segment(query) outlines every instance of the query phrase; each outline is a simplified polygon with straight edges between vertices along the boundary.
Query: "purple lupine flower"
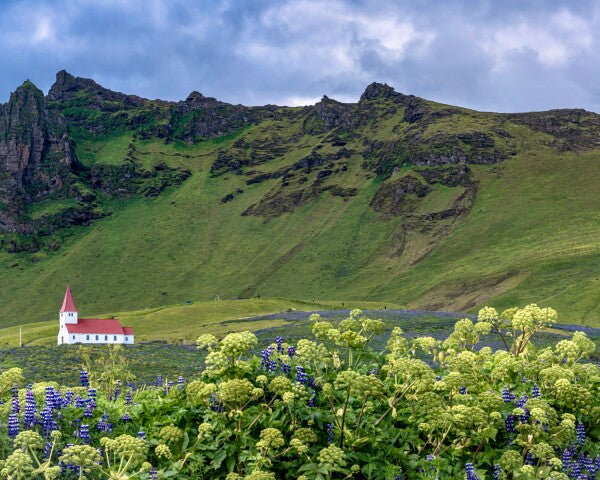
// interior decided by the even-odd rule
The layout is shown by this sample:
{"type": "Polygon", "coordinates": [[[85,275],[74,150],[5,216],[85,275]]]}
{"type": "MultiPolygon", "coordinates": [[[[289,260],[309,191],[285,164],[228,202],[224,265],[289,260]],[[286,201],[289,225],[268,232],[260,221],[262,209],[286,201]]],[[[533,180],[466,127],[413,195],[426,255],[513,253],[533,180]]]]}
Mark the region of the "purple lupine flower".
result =
{"type": "Polygon", "coordinates": [[[216,411],[217,413],[221,413],[225,410],[224,409],[223,405],[219,402],[217,397],[215,393],[211,394],[211,395],[209,399],[210,407],[212,411],[216,411]]]}
{"type": "Polygon", "coordinates": [[[181,390],[183,389],[185,385],[185,381],[184,377],[180,375],[179,377],[178,375],[178,379],[177,381],[178,385],[178,389],[181,390]]]}
{"type": "Polygon", "coordinates": [[[117,380],[114,392],[114,396],[113,398],[115,402],[118,398],[121,392],[121,384],[120,380],[117,380]]]}
{"type": "Polygon", "coordinates": [[[440,381],[441,379],[441,375],[436,375],[435,379],[436,381],[440,381]]]}
{"type": "Polygon", "coordinates": [[[315,391],[309,401],[308,399],[307,406],[312,408],[316,406],[317,397],[317,393],[315,391]]]}
{"type": "Polygon", "coordinates": [[[55,408],[55,404],[54,389],[52,386],[47,386],[45,390],[45,403],[47,408],[53,409],[55,408]]]}
{"type": "Polygon", "coordinates": [[[540,390],[536,382],[533,386],[532,389],[532,398],[536,398],[540,397],[540,390]]]}
{"type": "Polygon", "coordinates": [[[505,403],[508,403],[514,400],[516,398],[515,397],[510,391],[508,388],[509,387],[504,387],[504,388],[502,391],[502,398],[505,403]]]}
{"type": "Polygon", "coordinates": [[[68,389],[65,393],[65,396],[62,403],[63,403],[63,406],[67,406],[71,404],[72,401],[74,396],[74,392],[72,390],[68,389]]]}
{"type": "Polygon", "coordinates": [[[435,456],[432,454],[428,454],[426,457],[426,461],[431,462],[433,462],[435,460],[435,456]]]}
{"type": "Polygon", "coordinates": [[[333,426],[331,423],[327,423],[326,426],[326,432],[328,436],[327,439],[328,443],[332,443],[336,436],[334,430],[333,426]]]}
{"type": "Polygon", "coordinates": [[[48,458],[52,449],[52,443],[50,442],[46,442],[44,448],[43,458],[48,458]]]}
{"type": "Polygon", "coordinates": [[[77,395],[75,398],[74,404],[76,408],[83,408],[86,406],[86,402],[84,400],[81,396],[77,395]]]}
{"type": "Polygon", "coordinates": [[[139,430],[137,434],[138,439],[145,440],[146,438],[146,432],[143,430],[139,430]]]}
{"type": "Polygon", "coordinates": [[[368,372],[370,376],[371,375],[377,376],[378,374],[378,369],[377,367],[374,367],[368,372]]]}
{"type": "Polygon", "coordinates": [[[13,438],[17,435],[19,434],[20,428],[19,420],[16,414],[12,413],[8,415],[8,433],[9,437],[13,438]]]}
{"type": "Polygon", "coordinates": [[[576,427],[576,432],[577,442],[578,444],[583,446],[585,443],[586,437],[585,428],[582,422],[578,422],[577,426],[576,427]]]}
{"type": "Polygon", "coordinates": [[[466,395],[467,391],[467,387],[465,386],[461,387],[460,386],[459,392],[460,394],[465,395],[466,395]]]}
{"type": "Polygon", "coordinates": [[[261,359],[262,357],[261,365],[268,370],[270,369],[270,362],[271,362],[270,358],[274,351],[274,347],[272,346],[268,346],[268,347],[262,350],[261,353],[261,359]]]}
{"type": "Polygon", "coordinates": [[[466,480],[480,480],[476,472],[472,463],[468,462],[465,466],[466,480]]]}
{"type": "Polygon", "coordinates": [[[18,414],[20,411],[20,403],[18,397],[13,397],[11,403],[12,403],[11,408],[11,413],[18,414]]]}
{"type": "Polygon", "coordinates": [[[82,424],[79,428],[79,438],[81,438],[84,442],[89,443],[91,439],[89,429],[89,425],[86,424],[82,424]]]}
{"type": "Polygon", "coordinates": [[[515,417],[511,414],[509,414],[506,419],[505,422],[505,426],[508,433],[515,433],[514,420],[515,417]]]}
{"type": "Polygon", "coordinates": [[[277,349],[278,353],[283,354],[284,352],[282,345],[284,341],[284,340],[281,336],[277,336],[275,341],[277,346],[277,349]]]}
{"type": "Polygon", "coordinates": [[[53,413],[52,409],[47,406],[41,412],[42,423],[42,427],[44,436],[48,436],[53,429],[54,424],[53,417],[53,413]]]}
{"type": "Polygon", "coordinates": [[[289,346],[287,352],[288,355],[291,359],[294,356],[295,352],[295,347],[293,346],[289,346]]]}
{"type": "Polygon", "coordinates": [[[163,380],[162,375],[158,375],[157,378],[156,383],[156,387],[158,387],[162,385],[163,380]]]}
{"type": "Polygon", "coordinates": [[[149,472],[148,480],[158,480],[158,474],[156,469],[152,468],[149,472]]]}
{"type": "Polygon", "coordinates": [[[596,466],[595,468],[594,462],[590,455],[588,454],[583,460],[583,465],[586,470],[590,473],[592,478],[595,478],[596,470],[596,466]]]}
{"type": "Polygon", "coordinates": [[[131,421],[131,417],[129,413],[127,412],[125,412],[122,417],[122,421],[124,422],[128,422],[131,421]]]}
{"type": "Polygon", "coordinates": [[[308,380],[307,377],[306,373],[304,372],[304,368],[300,366],[297,366],[296,369],[297,373],[295,378],[299,383],[306,384],[308,380]]]}
{"type": "Polygon", "coordinates": [[[88,371],[83,370],[81,371],[80,372],[80,378],[81,386],[84,387],[88,387],[89,385],[88,371]]]}
{"type": "Polygon", "coordinates": [[[291,367],[290,365],[286,363],[282,363],[282,364],[281,368],[284,374],[289,374],[291,371],[291,367]]]}
{"type": "Polygon", "coordinates": [[[84,412],[83,416],[87,418],[91,418],[93,415],[93,409],[91,405],[87,405],[84,410],[84,412]]]}
{"type": "Polygon", "coordinates": [[[533,456],[531,452],[527,452],[526,456],[525,454],[524,463],[526,465],[533,465],[533,456]]]}
{"type": "Polygon", "coordinates": [[[519,399],[515,401],[515,406],[518,408],[523,408],[529,399],[529,397],[527,394],[523,394],[519,399]]]}
{"type": "Polygon", "coordinates": [[[501,478],[502,471],[501,466],[500,464],[495,464],[494,466],[493,475],[493,479],[496,480],[500,480],[501,478]]]}
{"type": "Polygon", "coordinates": [[[25,429],[32,428],[34,423],[34,417],[36,410],[36,406],[35,397],[30,385],[28,387],[26,393],[25,403],[25,407],[23,421],[25,429]]]}
{"type": "Polygon", "coordinates": [[[126,405],[130,405],[133,403],[133,399],[132,394],[130,390],[129,389],[126,393],[125,399],[125,403],[126,405]]]}

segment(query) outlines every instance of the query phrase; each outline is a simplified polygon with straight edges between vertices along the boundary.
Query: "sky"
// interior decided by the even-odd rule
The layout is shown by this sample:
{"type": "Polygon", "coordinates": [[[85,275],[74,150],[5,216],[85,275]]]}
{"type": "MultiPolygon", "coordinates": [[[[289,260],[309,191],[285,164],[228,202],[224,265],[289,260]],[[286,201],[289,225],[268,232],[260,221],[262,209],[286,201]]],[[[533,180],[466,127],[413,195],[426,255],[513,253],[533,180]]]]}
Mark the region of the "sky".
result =
{"type": "Polygon", "coordinates": [[[355,102],[371,81],[386,82],[398,91],[449,104],[489,111],[510,112],[579,107],[600,113],[600,0],[554,1],[518,0],[383,0],[279,1],[119,0],[0,0],[0,103],[7,101],[11,92],[28,78],[46,93],[61,68],[77,76],[92,78],[107,88],[154,99],[181,100],[194,90],[224,101],[249,105],[304,105],[316,103],[323,95],[342,101],[355,102]]]}

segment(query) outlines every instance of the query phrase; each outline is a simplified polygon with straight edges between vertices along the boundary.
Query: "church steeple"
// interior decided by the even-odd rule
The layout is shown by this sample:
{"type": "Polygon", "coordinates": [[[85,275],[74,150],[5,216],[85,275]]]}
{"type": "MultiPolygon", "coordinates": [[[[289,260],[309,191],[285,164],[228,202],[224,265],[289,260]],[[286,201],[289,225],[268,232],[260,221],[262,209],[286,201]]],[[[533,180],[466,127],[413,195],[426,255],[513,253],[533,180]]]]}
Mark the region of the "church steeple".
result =
{"type": "Polygon", "coordinates": [[[78,312],[74,302],[70,288],[67,286],[66,292],[64,298],[62,306],[59,313],[60,315],[60,321],[61,327],[66,324],[78,324],[78,312]]]}
{"type": "Polygon", "coordinates": [[[68,285],[67,287],[63,302],[61,309],[59,313],[70,312],[77,312],[77,309],[74,303],[70,288],[68,285]]]}

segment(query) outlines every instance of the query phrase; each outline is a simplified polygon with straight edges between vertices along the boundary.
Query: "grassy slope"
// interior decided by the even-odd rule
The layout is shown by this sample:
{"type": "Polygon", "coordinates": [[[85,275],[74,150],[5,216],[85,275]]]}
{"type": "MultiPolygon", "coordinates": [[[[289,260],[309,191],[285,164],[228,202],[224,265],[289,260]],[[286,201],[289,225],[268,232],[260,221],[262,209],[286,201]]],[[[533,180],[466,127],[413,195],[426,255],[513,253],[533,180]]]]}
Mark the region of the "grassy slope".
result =
{"type": "MultiPolygon", "coordinates": [[[[363,309],[400,308],[399,305],[383,302],[358,301],[349,303],[338,301],[319,301],[313,302],[289,299],[256,299],[206,301],[189,304],[168,306],[142,310],[104,314],[99,317],[116,316],[123,324],[135,328],[137,342],[164,340],[171,342],[193,342],[201,334],[210,333],[221,337],[228,333],[246,330],[254,331],[287,324],[284,320],[238,321],[245,318],[284,312],[291,310],[317,310],[359,308],[363,309]]],[[[23,343],[27,345],[38,345],[55,344],[58,320],[49,321],[26,324],[22,326],[23,343]]],[[[0,347],[17,347],[19,340],[19,329],[15,326],[0,329],[0,347]]]]}
{"type": "MultiPolygon", "coordinates": [[[[600,253],[599,190],[596,183],[600,170],[599,153],[559,153],[544,145],[547,139],[521,126],[506,126],[518,141],[519,155],[499,165],[473,168],[480,183],[480,193],[472,212],[424,260],[412,265],[432,240],[424,233],[413,233],[408,237],[407,254],[402,257],[392,255],[401,218],[383,219],[367,206],[378,186],[377,178],[366,178],[358,157],[351,158],[349,170],[342,177],[344,187],[359,187],[359,194],[346,200],[323,193],[317,200],[268,222],[255,216],[243,217],[239,214],[277,185],[272,181],[246,186],[245,178],[231,174],[215,179],[208,174],[218,146],[230,144],[235,137],[188,146],[151,141],[138,141],[138,152],[149,161],[164,159],[191,169],[194,175],[181,186],[153,199],[142,198],[113,201],[113,215],[85,229],[76,229],[61,249],[32,264],[27,256],[0,256],[0,324],[6,326],[54,319],[67,282],[74,288],[79,308],[88,315],[168,305],[190,299],[195,301],[246,296],[360,300],[371,299],[439,309],[470,309],[484,303],[505,306],[535,301],[558,308],[564,321],[600,325],[598,298],[600,253]],[[245,193],[222,205],[220,198],[240,187],[245,193]]],[[[131,139],[117,135],[100,140],[80,139],[78,149],[87,165],[99,161],[114,162],[131,139]]],[[[270,172],[305,155],[320,138],[307,136],[285,158],[260,167],[270,172]]],[[[479,113],[445,120],[435,128],[460,131],[489,121],[479,113]]],[[[440,187],[421,208],[434,210],[447,205],[450,192],[440,187]]],[[[250,139],[273,125],[263,125],[244,132],[250,139]]],[[[280,135],[289,134],[292,126],[281,125],[280,135]]],[[[384,138],[388,124],[380,129],[384,138]]]]}

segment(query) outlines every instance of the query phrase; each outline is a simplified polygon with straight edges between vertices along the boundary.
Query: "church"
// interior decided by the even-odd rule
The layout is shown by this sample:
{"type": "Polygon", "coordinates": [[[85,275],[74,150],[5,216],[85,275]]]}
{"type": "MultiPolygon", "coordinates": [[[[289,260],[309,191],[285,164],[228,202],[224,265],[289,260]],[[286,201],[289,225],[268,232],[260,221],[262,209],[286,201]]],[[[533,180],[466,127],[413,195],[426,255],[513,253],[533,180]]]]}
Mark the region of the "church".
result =
{"type": "Polygon", "coordinates": [[[123,327],[118,319],[103,319],[79,318],[77,310],[69,287],[67,287],[62,306],[59,313],[59,321],[58,344],[73,344],[77,343],[94,344],[134,344],[134,333],[132,327],[123,327]]]}

